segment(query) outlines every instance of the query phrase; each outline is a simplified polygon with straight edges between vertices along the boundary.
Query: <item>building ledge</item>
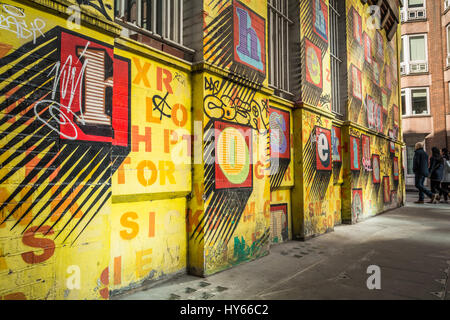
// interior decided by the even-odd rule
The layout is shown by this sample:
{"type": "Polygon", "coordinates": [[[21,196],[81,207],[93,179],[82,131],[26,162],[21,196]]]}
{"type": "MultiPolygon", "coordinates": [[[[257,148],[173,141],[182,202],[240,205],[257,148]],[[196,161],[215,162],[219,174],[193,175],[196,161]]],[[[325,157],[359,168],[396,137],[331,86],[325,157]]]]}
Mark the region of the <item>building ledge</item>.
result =
{"type": "Polygon", "coordinates": [[[409,135],[414,134],[427,135],[433,132],[433,117],[430,115],[412,115],[410,116],[406,116],[402,117],[402,123],[403,135],[409,135]]]}

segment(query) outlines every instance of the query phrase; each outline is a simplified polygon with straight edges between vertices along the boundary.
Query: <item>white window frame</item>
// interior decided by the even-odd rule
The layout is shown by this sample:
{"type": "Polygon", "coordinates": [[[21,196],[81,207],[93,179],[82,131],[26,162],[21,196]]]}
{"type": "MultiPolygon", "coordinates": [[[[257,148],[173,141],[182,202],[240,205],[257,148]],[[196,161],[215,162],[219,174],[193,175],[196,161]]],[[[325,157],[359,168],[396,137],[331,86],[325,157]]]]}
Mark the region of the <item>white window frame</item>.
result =
{"type": "MultiPolygon", "coordinates": [[[[449,67],[450,67],[450,43],[449,39],[450,25],[449,23],[446,27],[446,35],[447,49],[446,66],[449,67]]],[[[450,3],[450,0],[448,0],[449,1],[450,3]]]]}
{"type": "MultiPolygon", "coordinates": [[[[401,92],[401,98],[403,98],[404,95],[405,97],[405,104],[407,104],[407,100],[406,89],[402,89],[401,92]]],[[[403,102],[400,109],[400,110],[402,117],[405,116],[407,116],[408,113],[407,106],[405,106],[406,110],[406,112],[407,113],[403,114],[403,102]]],[[[402,99],[400,100],[402,101],[402,99]]]]}
{"type": "Polygon", "coordinates": [[[419,7],[415,8],[416,7],[409,8],[408,5],[408,0],[404,0],[403,2],[404,2],[403,6],[401,9],[401,22],[413,21],[417,21],[426,20],[427,18],[427,11],[426,0],[424,0],[424,2],[423,7],[419,7]]]}
{"type": "Polygon", "coordinates": [[[130,0],[115,0],[115,4],[117,7],[116,11],[118,14],[116,18],[121,21],[124,20],[126,25],[130,28],[130,34],[138,32],[145,34],[156,35],[169,42],[183,46],[183,0],[165,0],[161,1],[162,5],[162,9],[161,9],[163,17],[162,22],[162,31],[160,35],[157,31],[156,21],[157,7],[157,1],[149,1],[152,5],[152,26],[149,28],[144,28],[142,24],[142,18],[143,2],[148,0],[137,0],[137,21],[131,22],[126,20],[125,13],[126,3],[130,0]],[[176,18],[172,16],[176,14],[176,18]]]}
{"type": "Polygon", "coordinates": [[[426,33],[422,33],[418,34],[410,34],[402,36],[401,41],[402,39],[403,53],[403,61],[400,66],[401,75],[406,75],[426,73],[428,72],[429,63],[428,62],[428,41],[426,33]],[[419,60],[411,61],[410,58],[410,41],[409,41],[411,37],[418,37],[420,36],[424,36],[425,48],[425,60],[419,60]]]}
{"type": "Polygon", "coordinates": [[[282,0],[278,1],[274,0],[267,0],[268,10],[268,61],[268,75],[269,87],[280,91],[291,96],[290,87],[290,81],[289,77],[290,73],[289,26],[294,23],[288,18],[289,11],[289,4],[290,0],[282,0]],[[276,41],[274,43],[274,32],[276,41]]]}
{"type": "Polygon", "coordinates": [[[337,2],[341,0],[330,0],[329,5],[330,9],[329,18],[330,49],[331,80],[332,92],[332,112],[333,112],[339,115],[343,115],[340,98],[340,65],[342,61],[339,57],[339,20],[341,15],[338,11],[337,2]],[[335,51],[335,54],[332,53],[335,51]]]}
{"type": "Polygon", "coordinates": [[[406,109],[406,113],[404,116],[402,113],[402,117],[419,117],[428,116],[431,114],[430,111],[430,100],[429,87],[412,87],[408,88],[404,88],[403,87],[401,95],[405,95],[406,109]],[[424,90],[422,89],[426,89],[427,99],[427,113],[421,114],[412,114],[412,91],[415,90],[424,90]]]}
{"type": "Polygon", "coordinates": [[[450,0],[444,0],[444,11],[447,11],[450,7],[450,0]]]}

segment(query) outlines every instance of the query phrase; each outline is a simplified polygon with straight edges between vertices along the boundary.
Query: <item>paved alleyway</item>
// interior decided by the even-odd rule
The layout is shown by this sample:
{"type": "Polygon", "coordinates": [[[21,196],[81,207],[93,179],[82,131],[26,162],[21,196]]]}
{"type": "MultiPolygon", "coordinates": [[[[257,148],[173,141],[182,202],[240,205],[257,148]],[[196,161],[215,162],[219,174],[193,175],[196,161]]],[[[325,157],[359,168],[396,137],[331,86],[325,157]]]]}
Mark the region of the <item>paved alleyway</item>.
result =
{"type": "MultiPolygon", "coordinates": [[[[257,299],[415,299],[450,300],[450,205],[444,204],[428,205],[418,205],[408,202],[407,206],[351,226],[345,225],[336,227],[334,232],[318,237],[306,242],[293,241],[271,247],[270,255],[204,279],[185,275],[145,291],[120,296],[114,299],[257,299]],[[368,265],[378,265],[381,269],[381,290],[368,290],[366,284],[367,279],[370,275],[366,273],[368,265]]],[[[408,201],[415,201],[416,195],[408,194],[408,201]]]]}

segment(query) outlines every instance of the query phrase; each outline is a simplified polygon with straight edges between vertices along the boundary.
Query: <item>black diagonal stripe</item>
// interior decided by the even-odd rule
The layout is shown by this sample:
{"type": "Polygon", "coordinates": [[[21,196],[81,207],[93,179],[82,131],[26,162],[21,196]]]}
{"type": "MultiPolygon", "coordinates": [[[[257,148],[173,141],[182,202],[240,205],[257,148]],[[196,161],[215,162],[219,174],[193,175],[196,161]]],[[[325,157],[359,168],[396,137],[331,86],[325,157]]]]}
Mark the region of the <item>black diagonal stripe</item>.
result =
{"type": "MultiPolygon", "coordinates": [[[[2,153],[12,148],[17,144],[23,141],[23,137],[25,136],[29,136],[33,135],[34,131],[36,130],[35,126],[31,125],[27,126],[13,138],[4,146],[2,148],[2,153]]],[[[42,136],[46,135],[50,129],[50,128],[42,126],[41,127],[42,131],[39,133],[43,135],[42,136]],[[44,129],[46,128],[47,130],[44,129]]]]}
{"type": "Polygon", "coordinates": [[[222,208],[218,208],[217,211],[216,217],[218,216],[220,220],[219,220],[215,223],[220,223],[214,231],[206,235],[206,240],[212,242],[210,243],[214,243],[217,239],[216,235],[219,237],[222,233],[223,229],[234,216],[237,209],[235,205],[234,207],[234,203],[235,202],[227,200],[229,201],[222,202],[222,208]],[[209,240],[213,239],[213,241],[209,240]]]}
{"type": "MultiPolygon", "coordinates": [[[[93,208],[98,202],[102,196],[107,192],[107,200],[111,194],[110,190],[108,193],[108,190],[110,186],[109,185],[105,185],[101,191],[100,189],[100,191],[96,197],[92,202],[89,207],[80,219],[72,229],[67,235],[63,241],[63,243],[65,242],[76,229],[93,208]]],[[[99,207],[98,211],[99,210],[101,209],[104,203],[102,203],[99,207]]],[[[95,215],[95,214],[90,218],[92,219],[95,215]]],[[[91,221],[90,219],[89,222],[91,221]]]]}
{"type": "MultiPolygon", "coordinates": [[[[24,159],[19,162],[19,163],[9,170],[7,174],[0,180],[0,184],[1,184],[8,179],[13,175],[19,170],[23,168],[24,166],[35,158],[37,154],[48,148],[52,143],[56,143],[53,141],[49,141],[45,139],[45,136],[44,139],[40,144],[36,146],[30,154],[26,155],[24,159]]],[[[10,158],[13,158],[13,156],[17,156],[22,153],[16,152],[8,159],[9,160],[2,163],[3,167],[7,165],[10,161],[10,158]]]]}
{"type": "MultiPolygon", "coordinates": [[[[28,108],[36,102],[42,99],[47,96],[50,92],[47,90],[41,89],[37,89],[31,93],[28,98],[24,98],[24,100],[11,110],[5,115],[0,119],[0,125],[5,124],[9,120],[20,113],[24,110],[28,108]]],[[[23,117],[15,121],[19,122],[19,125],[25,122],[31,118],[35,116],[34,109],[29,109],[25,115],[26,117],[24,120],[23,117]]],[[[23,97],[16,96],[17,101],[21,100],[23,97]]],[[[3,109],[9,106],[7,105],[3,105],[3,109]]],[[[25,93],[26,96],[29,92],[25,93]]]]}
{"type": "Polygon", "coordinates": [[[196,234],[196,240],[203,231],[204,227],[200,225],[205,224],[206,227],[210,214],[211,208],[214,208],[220,200],[221,199],[220,194],[222,193],[218,192],[213,197],[208,205],[208,206],[202,217],[194,230],[190,238],[191,240],[196,234]]]}
{"type": "MultiPolygon", "coordinates": [[[[102,160],[97,158],[103,157],[103,161],[108,160],[107,156],[107,152],[105,153],[102,148],[95,156],[92,160],[92,162],[87,156],[85,160],[91,161],[89,165],[82,173],[74,184],[74,186],[82,182],[87,176],[87,175],[92,173],[92,171],[102,160]]],[[[84,192],[87,188],[86,184],[77,194],[72,200],[70,204],[66,208],[60,216],[55,223],[47,232],[48,233],[66,213],[79,198],[84,192]]],[[[69,191],[65,195],[52,210],[53,210],[41,223],[38,228],[38,229],[42,227],[53,214],[55,212],[64,204],[68,197],[71,193],[69,188],[69,191]]],[[[71,177],[69,176],[62,184],[55,193],[52,198],[48,200],[46,204],[40,210],[37,214],[38,215],[53,201],[56,196],[62,193],[64,186],[69,184],[71,177]]],[[[86,166],[83,162],[82,167],[86,166]]],[[[107,163],[103,163],[104,167],[107,163]]],[[[74,172],[75,172],[79,169],[75,169],[74,172]]],[[[87,185],[90,185],[89,182],[87,185]]],[[[102,163],[100,166],[102,167],[102,163]]]]}
{"type": "Polygon", "coordinates": [[[56,27],[51,30],[45,33],[45,36],[38,37],[34,43],[31,41],[20,47],[20,48],[4,57],[0,59],[0,66],[11,64],[13,61],[18,59],[32,51],[46,42],[50,39],[52,39],[58,35],[59,35],[60,29],[59,27],[56,27]]]}
{"type": "MultiPolygon", "coordinates": [[[[30,54],[18,63],[11,64],[11,67],[0,74],[0,82],[4,82],[8,80],[17,73],[22,71],[37,61],[41,60],[40,63],[44,63],[44,67],[54,63],[59,60],[59,59],[55,51],[58,50],[56,42],[50,42],[42,47],[35,50],[35,52],[30,54]]],[[[12,82],[19,83],[23,83],[16,80],[12,82]]]]}
{"type": "MultiPolygon", "coordinates": [[[[228,191],[233,193],[234,195],[232,195],[233,200],[228,199],[229,205],[222,211],[222,215],[225,215],[225,219],[222,221],[221,226],[218,227],[214,233],[214,235],[217,234],[217,237],[213,238],[213,242],[218,240],[223,239],[223,235],[228,229],[230,225],[235,219],[239,211],[242,206],[242,199],[239,193],[232,191],[228,191]]],[[[244,205],[242,209],[245,209],[246,202],[244,199],[244,205]]]]}
{"type": "MultiPolygon", "coordinates": [[[[29,87],[30,84],[25,84],[26,81],[36,75],[41,74],[35,78],[47,79],[50,77],[46,74],[44,72],[54,65],[57,58],[57,52],[55,48],[54,51],[48,56],[52,59],[48,62],[45,58],[19,76],[14,80],[10,82],[4,87],[0,91],[0,96],[5,94],[19,85],[26,85],[29,87]]],[[[17,65],[6,72],[0,76],[0,80],[5,74],[10,77],[17,72],[21,71],[24,68],[21,66],[17,66],[17,65]]],[[[31,63],[35,62],[37,58],[31,57],[33,58],[29,58],[31,63]]]]}
{"type": "MultiPolygon", "coordinates": [[[[51,182],[51,184],[48,184],[45,189],[40,192],[36,199],[30,206],[24,214],[25,217],[44,197],[60,180],[64,175],[68,174],[68,176],[61,184],[56,191],[52,192],[52,194],[45,204],[41,208],[37,214],[33,216],[31,220],[26,227],[26,229],[35,221],[50,203],[62,193],[62,192],[70,183],[81,170],[91,161],[90,156],[88,153],[90,150],[90,146],[83,146],[76,151],[77,155],[77,159],[73,159],[73,162],[66,162],[64,166],[59,170],[55,178],[51,182]],[[71,170],[70,174],[67,172],[71,170]],[[75,164],[78,160],[78,162],[75,166],[75,164]],[[79,158],[81,155],[81,159],[79,158]]],[[[51,212],[38,229],[52,216],[53,212],[51,212]]],[[[70,190],[66,195],[67,197],[70,192],[70,190]]]]}
{"type": "MultiPolygon", "coordinates": [[[[57,146],[53,146],[49,151],[39,162],[36,166],[25,178],[21,183],[9,197],[0,207],[0,211],[4,209],[6,205],[13,200],[16,195],[20,193],[25,186],[42,170],[43,170],[46,165],[50,163],[52,159],[56,157],[56,155],[58,148],[57,146]]],[[[0,223],[0,225],[4,223],[23,203],[18,203],[15,207],[12,212],[10,212],[6,218],[0,223]]],[[[30,191],[33,192],[33,190],[30,191]]]]}
{"type": "MultiPolygon", "coordinates": [[[[42,85],[50,81],[44,77],[39,77],[34,84],[24,85],[13,94],[0,104],[0,111],[3,111],[10,106],[26,96],[31,93],[33,95],[34,90],[43,90],[50,91],[47,89],[39,89],[42,85]]],[[[24,107],[28,107],[30,104],[28,101],[36,102],[30,97],[26,104],[24,103],[20,104],[22,109],[19,109],[19,107],[14,108],[10,113],[14,112],[14,114],[18,114],[24,107]]]]}
{"type": "MultiPolygon", "coordinates": [[[[100,205],[97,210],[90,219],[87,223],[79,233],[75,239],[73,240],[71,245],[73,246],[73,245],[86,228],[92,221],[95,217],[100,211],[108,200],[109,200],[112,194],[109,192],[104,200],[100,205]]],[[[103,194],[101,192],[97,198],[95,203],[98,201],[103,194]]],[[[68,236],[67,236],[65,240],[63,241],[65,242],[68,236]]],[[[75,229],[74,227],[73,231],[75,229]]]]}
{"type": "MultiPolygon", "coordinates": [[[[91,191],[86,197],[82,203],[72,215],[63,227],[56,236],[55,239],[60,235],[74,218],[76,215],[84,206],[91,198],[96,191],[103,185],[99,183],[95,185],[95,186],[91,191]]],[[[110,170],[109,168],[101,168],[104,170],[100,170],[100,168],[96,171],[98,172],[105,171],[100,180],[102,182],[103,178],[107,179],[111,175],[110,170]]],[[[87,210],[83,215],[81,219],[89,212],[87,210]]],[[[107,188],[111,185],[107,184],[106,186],[107,188]]],[[[55,226],[56,222],[55,223],[52,227],[52,228],[55,226]]]]}
{"type": "MultiPolygon", "coordinates": [[[[23,112],[23,111],[31,106],[35,102],[43,99],[48,96],[49,92],[44,91],[42,90],[38,90],[43,93],[41,95],[33,94],[27,99],[22,103],[10,112],[9,111],[8,116],[3,117],[0,121],[0,125],[4,124],[13,117],[19,113],[23,112]]],[[[35,117],[35,113],[34,108],[31,108],[23,114],[20,118],[16,120],[11,124],[2,132],[1,136],[2,138],[14,132],[15,130],[35,117]]],[[[45,115],[48,109],[48,105],[47,107],[40,111],[39,113],[41,117],[45,115]]],[[[29,125],[35,125],[38,120],[32,120],[32,123],[29,125]]]]}
{"type": "Polygon", "coordinates": [[[209,232],[210,229],[219,223],[220,219],[223,219],[224,214],[228,211],[232,201],[227,201],[226,196],[226,192],[222,191],[218,191],[217,201],[215,201],[212,206],[208,206],[208,216],[206,222],[206,229],[208,232],[206,239],[210,238],[210,233],[215,233],[219,229],[219,225],[213,232],[209,232]]]}
{"type": "MultiPolygon", "coordinates": [[[[14,159],[18,154],[22,153],[30,148],[34,145],[40,140],[48,135],[51,129],[46,126],[40,122],[34,121],[28,125],[20,132],[4,132],[5,134],[1,137],[2,139],[13,133],[15,138],[19,138],[24,136],[25,130],[27,128],[32,129],[37,131],[27,134],[32,137],[27,140],[23,145],[15,149],[15,154],[14,159]]],[[[2,155],[7,151],[11,150],[17,142],[16,143],[7,144],[0,149],[0,155],[2,155]]],[[[10,157],[3,163],[8,163],[11,161],[10,157]]],[[[22,142],[23,138],[22,139],[18,142],[22,142]]],[[[52,140],[55,141],[56,139],[52,140]]]]}
{"type": "Polygon", "coordinates": [[[224,230],[224,234],[220,234],[220,239],[223,240],[223,238],[228,245],[229,238],[228,240],[228,235],[232,236],[233,233],[239,223],[244,210],[248,199],[251,193],[251,191],[247,190],[242,192],[239,193],[239,194],[241,198],[239,202],[235,207],[230,215],[230,219],[227,219],[227,222],[223,225],[224,230]]]}
{"type": "MultiPolygon", "coordinates": [[[[35,186],[41,186],[44,182],[50,175],[54,173],[54,168],[51,167],[50,162],[48,162],[49,166],[46,168],[44,173],[40,176],[35,184],[35,186]]],[[[61,151],[61,154],[57,155],[55,155],[53,161],[57,161],[60,159],[64,159],[68,156],[73,157],[73,152],[71,155],[71,151],[65,150],[69,148],[66,148],[61,151]]],[[[22,198],[23,203],[38,189],[33,188],[33,189],[28,191],[28,193],[24,196],[22,198]]],[[[26,216],[27,212],[25,212],[17,221],[10,230],[13,230],[22,219],[26,216]]],[[[14,213],[22,204],[20,204],[15,207],[11,213],[14,213]]],[[[23,234],[26,230],[25,228],[22,233],[23,234]]],[[[36,166],[39,167],[39,165],[36,166]]]]}

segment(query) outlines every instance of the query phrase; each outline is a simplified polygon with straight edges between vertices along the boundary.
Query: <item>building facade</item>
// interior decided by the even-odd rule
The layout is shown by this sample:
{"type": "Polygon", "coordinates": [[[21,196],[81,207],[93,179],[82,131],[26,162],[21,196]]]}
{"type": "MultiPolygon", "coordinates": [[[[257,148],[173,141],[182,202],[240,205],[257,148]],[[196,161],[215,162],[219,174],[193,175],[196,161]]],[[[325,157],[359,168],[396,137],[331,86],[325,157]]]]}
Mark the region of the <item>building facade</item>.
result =
{"type": "Polygon", "coordinates": [[[204,277],[268,254],[272,245],[289,240],[305,240],[331,231],[341,223],[353,224],[405,203],[400,106],[400,17],[398,1],[324,0],[232,0],[190,1],[101,0],[91,1],[59,0],[6,0],[0,4],[0,218],[0,299],[103,299],[184,272],[204,277]]]}
{"type": "Polygon", "coordinates": [[[406,146],[407,153],[405,157],[407,170],[406,177],[406,184],[410,187],[414,187],[414,174],[412,170],[412,163],[415,142],[424,141],[426,151],[431,155],[431,148],[435,146],[439,148],[449,147],[450,121],[449,91],[450,85],[450,51],[449,32],[450,14],[448,1],[412,0],[406,0],[401,10],[402,30],[401,72],[403,135],[406,146]]]}

